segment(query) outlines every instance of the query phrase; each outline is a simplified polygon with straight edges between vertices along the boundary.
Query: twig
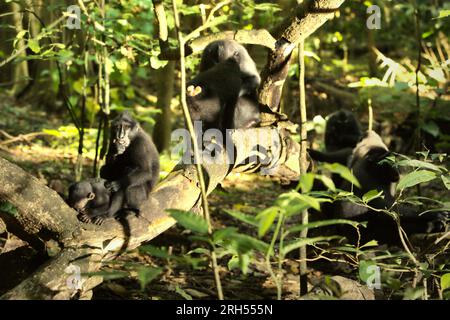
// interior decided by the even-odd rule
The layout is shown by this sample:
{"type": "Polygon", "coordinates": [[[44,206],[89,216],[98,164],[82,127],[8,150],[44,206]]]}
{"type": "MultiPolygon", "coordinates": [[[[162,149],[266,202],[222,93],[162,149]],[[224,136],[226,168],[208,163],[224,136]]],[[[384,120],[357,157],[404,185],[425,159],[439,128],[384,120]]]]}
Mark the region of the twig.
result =
{"type": "MultiPolygon", "coordinates": [[[[299,80],[299,107],[300,111],[301,133],[300,154],[299,159],[300,175],[306,174],[307,168],[307,130],[306,125],[307,121],[305,89],[305,75],[304,52],[304,41],[300,40],[298,47],[299,80]]],[[[300,296],[307,294],[308,289],[307,286],[307,245],[300,247],[300,296]]],[[[308,224],[308,211],[306,208],[301,214],[302,225],[308,224]]],[[[308,229],[306,228],[300,232],[300,237],[304,239],[307,238],[308,233],[308,229]]]]}
{"type": "Polygon", "coordinates": [[[368,130],[369,132],[373,130],[373,114],[372,101],[370,97],[368,100],[368,113],[369,117],[368,124],[368,130]]]}
{"type": "Polygon", "coordinates": [[[49,135],[48,133],[40,132],[31,133],[23,135],[21,133],[19,136],[13,137],[5,132],[6,131],[1,130],[0,132],[4,135],[11,138],[8,140],[7,140],[0,142],[0,145],[5,145],[16,142],[17,141],[23,140],[27,141],[28,139],[33,138],[39,136],[45,135],[49,135]]]}

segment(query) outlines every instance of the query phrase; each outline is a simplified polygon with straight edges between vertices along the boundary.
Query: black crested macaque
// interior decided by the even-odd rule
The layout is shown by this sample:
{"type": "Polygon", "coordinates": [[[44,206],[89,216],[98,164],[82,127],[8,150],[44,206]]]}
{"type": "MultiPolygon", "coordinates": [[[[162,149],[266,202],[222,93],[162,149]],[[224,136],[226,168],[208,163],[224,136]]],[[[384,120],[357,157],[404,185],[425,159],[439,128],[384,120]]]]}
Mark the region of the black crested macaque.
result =
{"type": "Polygon", "coordinates": [[[124,112],[112,121],[109,148],[105,164],[100,170],[100,176],[109,181],[105,183],[106,188],[112,193],[112,202],[114,202],[116,197],[124,197],[123,205],[123,209],[139,214],[142,203],[147,200],[150,192],[158,181],[160,168],[159,159],[159,155],[151,137],[144,131],[136,120],[134,120],[128,112],[124,112]],[[123,190],[123,195],[118,191],[123,190]]]}
{"type": "Polygon", "coordinates": [[[98,178],[99,179],[89,179],[72,184],[69,188],[68,200],[67,203],[79,213],[78,218],[83,222],[87,223],[91,222],[95,224],[101,224],[103,221],[103,216],[113,217],[122,209],[123,203],[123,192],[119,190],[117,195],[112,202],[111,199],[111,195],[109,191],[105,186],[106,180],[98,178]]]}
{"type": "Polygon", "coordinates": [[[354,148],[361,138],[362,134],[361,130],[360,125],[354,113],[350,111],[346,110],[339,110],[329,116],[326,124],[325,133],[325,147],[327,152],[331,152],[341,150],[345,148],[354,148]]]}
{"type": "Polygon", "coordinates": [[[249,128],[256,127],[260,122],[260,115],[259,106],[255,99],[248,96],[244,96],[238,98],[237,104],[235,108],[233,120],[233,128],[239,129],[242,128],[249,128]]]}
{"type": "Polygon", "coordinates": [[[318,161],[332,163],[336,162],[341,164],[346,165],[356,145],[361,138],[362,134],[359,122],[353,112],[345,110],[340,110],[329,115],[325,129],[325,151],[323,152],[311,149],[307,150],[312,159],[318,161]]]}
{"type": "Polygon", "coordinates": [[[203,72],[210,69],[217,64],[221,63],[231,58],[235,59],[238,62],[242,80],[242,86],[239,93],[239,96],[243,96],[248,94],[252,95],[256,94],[256,91],[260,84],[261,79],[256,67],[255,63],[244,46],[233,40],[218,40],[210,43],[206,46],[203,52],[200,64],[199,71],[203,72]]]}
{"type": "MultiPolygon", "coordinates": [[[[352,191],[359,197],[372,190],[383,191],[383,197],[372,200],[368,204],[373,209],[344,200],[325,205],[326,214],[332,218],[341,218],[368,222],[367,228],[361,230],[363,242],[374,238],[383,243],[398,244],[400,240],[395,220],[386,213],[378,211],[388,209],[398,213],[401,225],[407,234],[435,232],[440,231],[443,226],[442,219],[442,214],[431,214],[420,216],[416,208],[403,205],[394,205],[395,199],[395,184],[399,179],[399,172],[392,162],[386,158],[391,154],[379,135],[371,131],[357,144],[352,153],[348,165],[360,184],[359,188],[344,180],[338,187],[346,191],[352,191]]],[[[340,229],[354,242],[358,238],[355,229],[345,226],[340,229]]]]}
{"type": "MultiPolygon", "coordinates": [[[[227,125],[225,129],[230,129],[249,128],[257,126],[260,122],[260,111],[257,96],[257,90],[260,84],[261,79],[256,67],[255,63],[243,46],[233,40],[219,40],[210,43],[204,50],[202,56],[199,70],[201,74],[230,59],[235,60],[239,66],[240,87],[238,91],[237,103],[234,107],[233,116],[233,123],[227,125]]],[[[202,120],[208,123],[213,123],[213,127],[217,128],[217,119],[210,114],[218,115],[217,99],[203,100],[199,107],[206,110],[202,112],[202,120]],[[212,110],[212,112],[207,111],[212,110]]],[[[230,81],[236,82],[235,75],[231,75],[228,82],[223,82],[219,85],[225,86],[224,90],[232,90],[231,96],[235,96],[235,85],[231,85],[230,81]]],[[[217,73],[212,73],[213,77],[217,76],[217,73]]],[[[190,91],[198,92],[198,89],[190,91]]],[[[226,72],[231,72],[231,69],[226,72]]]]}
{"type": "Polygon", "coordinates": [[[233,129],[234,112],[237,104],[242,83],[238,61],[236,56],[228,59],[215,65],[211,68],[198,74],[195,78],[187,83],[187,100],[190,113],[193,121],[202,121],[205,130],[215,128],[225,132],[225,129],[233,129]]]}

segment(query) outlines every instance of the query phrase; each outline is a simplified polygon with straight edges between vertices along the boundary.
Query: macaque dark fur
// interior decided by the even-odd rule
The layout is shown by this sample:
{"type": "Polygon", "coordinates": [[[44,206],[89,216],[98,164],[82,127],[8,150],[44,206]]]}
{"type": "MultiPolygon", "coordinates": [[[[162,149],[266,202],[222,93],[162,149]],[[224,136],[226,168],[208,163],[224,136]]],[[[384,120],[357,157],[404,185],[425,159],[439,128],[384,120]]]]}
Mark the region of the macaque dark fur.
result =
{"type": "Polygon", "coordinates": [[[260,113],[257,98],[257,90],[261,80],[255,64],[245,48],[234,40],[218,40],[210,43],[204,50],[199,68],[200,72],[188,85],[200,86],[205,93],[192,97],[188,96],[188,103],[193,120],[203,120],[205,129],[216,128],[223,132],[227,129],[249,128],[257,126],[260,122],[260,113]]]}
{"type": "Polygon", "coordinates": [[[109,191],[113,193],[112,200],[114,203],[115,197],[124,197],[124,209],[135,212],[139,212],[142,203],[146,201],[150,192],[158,181],[160,168],[159,161],[159,155],[151,137],[141,128],[138,122],[134,120],[128,112],[124,112],[117,117],[113,122],[111,128],[110,143],[105,165],[100,169],[100,176],[109,181],[105,184],[109,191]],[[119,191],[123,191],[123,196],[119,191]]]}
{"type": "Polygon", "coordinates": [[[108,181],[98,178],[100,179],[90,179],[75,183],[69,187],[68,204],[78,212],[80,220],[87,223],[92,222],[96,224],[101,224],[103,221],[103,216],[114,217],[121,209],[123,205],[123,192],[119,191],[119,195],[114,198],[114,201],[111,202],[112,196],[104,184],[108,181]]]}

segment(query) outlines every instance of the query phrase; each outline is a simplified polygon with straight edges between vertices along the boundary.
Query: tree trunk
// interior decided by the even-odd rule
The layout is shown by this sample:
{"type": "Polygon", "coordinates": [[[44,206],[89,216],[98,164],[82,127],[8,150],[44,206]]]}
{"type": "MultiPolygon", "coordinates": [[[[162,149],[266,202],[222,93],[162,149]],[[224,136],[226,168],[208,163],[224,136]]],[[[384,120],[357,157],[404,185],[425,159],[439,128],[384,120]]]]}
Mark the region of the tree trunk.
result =
{"type": "Polygon", "coordinates": [[[153,133],[153,139],[157,148],[160,153],[170,147],[170,141],[172,128],[171,109],[171,101],[173,96],[175,75],[175,62],[170,60],[166,66],[158,71],[158,79],[157,106],[161,113],[156,118],[156,122],[153,133]]]}
{"type": "MultiPolygon", "coordinates": [[[[27,86],[29,76],[28,63],[26,59],[25,61],[19,62],[14,65],[13,74],[12,81],[13,79],[13,86],[12,91],[13,95],[15,95],[23,90],[27,86]]],[[[13,20],[15,28],[18,34],[24,30],[22,24],[23,14],[20,12],[21,8],[19,4],[12,2],[11,5],[11,9],[13,13],[13,20]]],[[[17,41],[16,46],[17,50],[21,50],[26,46],[24,36],[19,40],[17,41]]],[[[26,58],[26,52],[24,50],[17,58],[26,58]]]]}

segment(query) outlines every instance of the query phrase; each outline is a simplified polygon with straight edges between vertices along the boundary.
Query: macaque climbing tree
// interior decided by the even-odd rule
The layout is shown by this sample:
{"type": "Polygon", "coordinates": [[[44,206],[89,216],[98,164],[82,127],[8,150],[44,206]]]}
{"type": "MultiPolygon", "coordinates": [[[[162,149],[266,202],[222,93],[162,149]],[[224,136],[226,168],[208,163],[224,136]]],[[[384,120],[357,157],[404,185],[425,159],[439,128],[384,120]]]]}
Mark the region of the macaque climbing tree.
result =
{"type": "MultiPolygon", "coordinates": [[[[0,222],[10,231],[40,252],[51,246],[55,253],[30,276],[0,298],[5,299],[70,299],[74,297],[89,299],[92,295],[92,289],[103,281],[101,276],[83,276],[82,289],[66,285],[68,275],[64,270],[72,263],[76,263],[82,273],[91,273],[97,271],[103,262],[112,259],[125,250],[136,248],[142,243],[152,239],[175,224],[175,220],[166,213],[167,209],[189,210],[197,204],[200,197],[200,191],[195,165],[180,164],[156,187],[143,207],[141,217],[131,217],[124,221],[109,220],[100,226],[84,224],[79,222],[73,209],[69,208],[58,194],[12,163],[0,158],[0,200],[7,201],[17,209],[15,214],[0,212],[0,222]]],[[[231,136],[236,149],[234,164],[202,164],[207,177],[207,193],[211,192],[227,176],[231,166],[234,171],[253,172],[264,169],[283,180],[296,180],[299,176],[299,145],[290,138],[290,130],[294,127],[279,110],[282,89],[287,73],[291,54],[298,43],[306,38],[332,17],[345,0],[306,0],[295,9],[292,15],[273,31],[262,30],[246,31],[227,31],[194,39],[186,44],[185,55],[198,53],[211,41],[219,39],[233,39],[243,44],[257,44],[269,48],[268,61],[262,72],[262,81],[259,94],[259,100],[262,114],[262,127],[244,130],[234,130],[231,136]],[[253,137],[259,135],[279,136],[277,146],[272,145],[273,139],[254,141],[253,137]],[[265,155],[253,155],[258,146],[262,150],[268,150],[271,155],[269,161],[265,155]]],[[[179,48],[170,48],[167,44],[167,38],[161,38],[161,59],[178,60],[179,48]]],[[[155,0],[155,12],[161,27],[161,17],[155,0]]],[[[164,37],[164,32],[160,31],[160,36],[164,37]]]]}

